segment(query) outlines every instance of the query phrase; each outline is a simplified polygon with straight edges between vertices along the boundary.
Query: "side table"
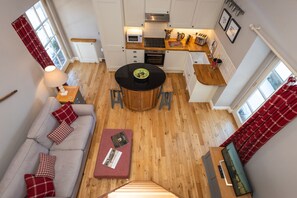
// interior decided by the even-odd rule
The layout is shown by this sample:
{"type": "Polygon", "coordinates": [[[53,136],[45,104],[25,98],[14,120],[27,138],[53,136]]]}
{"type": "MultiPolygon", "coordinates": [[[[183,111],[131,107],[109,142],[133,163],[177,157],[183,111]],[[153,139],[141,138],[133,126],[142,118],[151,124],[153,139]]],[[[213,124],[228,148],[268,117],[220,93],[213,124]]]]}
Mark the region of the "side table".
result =
{"type": "Polygon", "coordinates": [[[79,90],[79,86],[64,86],[64,89],[69,92],[68,93],[66,96],[62,96],[60,93],[60,91],[57,95],[56,98],[59,102],[63,104],[68,102],[68,101],[73,104],[84,104],[86,103],[79,90]]]}

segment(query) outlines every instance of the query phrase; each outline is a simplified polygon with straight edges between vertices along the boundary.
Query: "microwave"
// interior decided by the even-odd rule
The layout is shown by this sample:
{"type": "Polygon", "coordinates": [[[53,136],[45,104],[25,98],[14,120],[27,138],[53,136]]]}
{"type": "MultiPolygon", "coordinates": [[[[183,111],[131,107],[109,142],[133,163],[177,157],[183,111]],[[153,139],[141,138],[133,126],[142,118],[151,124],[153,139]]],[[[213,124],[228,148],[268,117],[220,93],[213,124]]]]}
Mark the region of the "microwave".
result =
{"type": "Polygon", "coordinates": [[[142,43],[142,30],[140,29],[127,29],[127,43],[142,43]]]}

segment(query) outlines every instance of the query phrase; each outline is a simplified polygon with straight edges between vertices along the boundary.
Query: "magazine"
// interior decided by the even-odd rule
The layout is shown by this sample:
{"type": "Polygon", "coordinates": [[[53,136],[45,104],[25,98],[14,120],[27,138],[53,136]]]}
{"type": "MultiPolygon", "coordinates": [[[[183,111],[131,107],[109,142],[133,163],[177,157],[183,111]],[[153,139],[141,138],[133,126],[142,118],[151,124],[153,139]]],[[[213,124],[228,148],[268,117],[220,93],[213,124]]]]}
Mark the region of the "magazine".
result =
{"type": "Polygon", "coordinates": [[[128,143],[128,140],[124,132],[124,131],[121,132],[116,134],[112,136],[111,137],[113,143],[115,147],[116,148],[120,147],[128,143]]]}
{"type": "Polygon", "coordinates": [[[102,164],[110,168],[115,169],[116,166],[121,156],[122,152],[117,150],[113,148],[110,148],[110,149],[105,158],[102,164]]]}

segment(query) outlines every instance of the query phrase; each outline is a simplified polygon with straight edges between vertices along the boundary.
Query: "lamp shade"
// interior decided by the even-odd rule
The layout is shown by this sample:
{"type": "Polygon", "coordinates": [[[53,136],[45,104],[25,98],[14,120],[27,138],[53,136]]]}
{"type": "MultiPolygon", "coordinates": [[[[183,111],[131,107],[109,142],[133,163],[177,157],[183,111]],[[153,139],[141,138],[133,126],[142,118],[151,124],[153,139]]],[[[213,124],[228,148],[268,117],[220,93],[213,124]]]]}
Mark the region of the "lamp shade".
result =
{"type": "Polygon", "coordinates": [[[57,68],[53,65],[49,65],[51,66],[47,66],[45,69],[44,77],[45,85],[49,87],[58,87],[62,85],[66,82],[68,78],[67,74],[57,68]]]}

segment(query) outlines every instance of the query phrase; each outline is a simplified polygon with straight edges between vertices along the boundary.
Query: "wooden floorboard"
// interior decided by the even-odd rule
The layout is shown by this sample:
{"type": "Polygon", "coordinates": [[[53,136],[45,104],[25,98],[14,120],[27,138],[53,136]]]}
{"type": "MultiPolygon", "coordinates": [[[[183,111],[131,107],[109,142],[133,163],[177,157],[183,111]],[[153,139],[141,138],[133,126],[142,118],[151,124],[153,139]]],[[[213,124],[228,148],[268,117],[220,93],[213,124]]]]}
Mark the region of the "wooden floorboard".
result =
{"type": "Polygon", "coordinates": [[[210,146],[217,146],[235,131],[236,125],[232,115],[226,111],[212,110],[208,103],[188,103],[188,95],[184,78],[182,74],[166,74],[172,78],[174,92],[171,109],[169,112],[165,106],[161,111],[156,108],[143,112],[134,112],[127,109],[122,109],[117,104],[112,110],[109,95],[109,88],[111,80],[114,76],[114,72],[108,72],[105,63],[96,64],[75,62],[68,67],[67,72],[69,76],[68,85],[78,85],[87,103],[94,104],[97,118],[97,122],[85,170],[78,197],[84,198],[87,197],[96,198],[130,181],[137,180],[152,180],[182,198],[206,198],[210,197],[205,174],[202,164],[201,156],[205,154],[210,146]],[[93,177],[93,173],[100,141],[101,133],[104,128],[118,128],[133,129],[133,139],[131,173],[129,180],[125,179],[97,179],[93,177]]]}

